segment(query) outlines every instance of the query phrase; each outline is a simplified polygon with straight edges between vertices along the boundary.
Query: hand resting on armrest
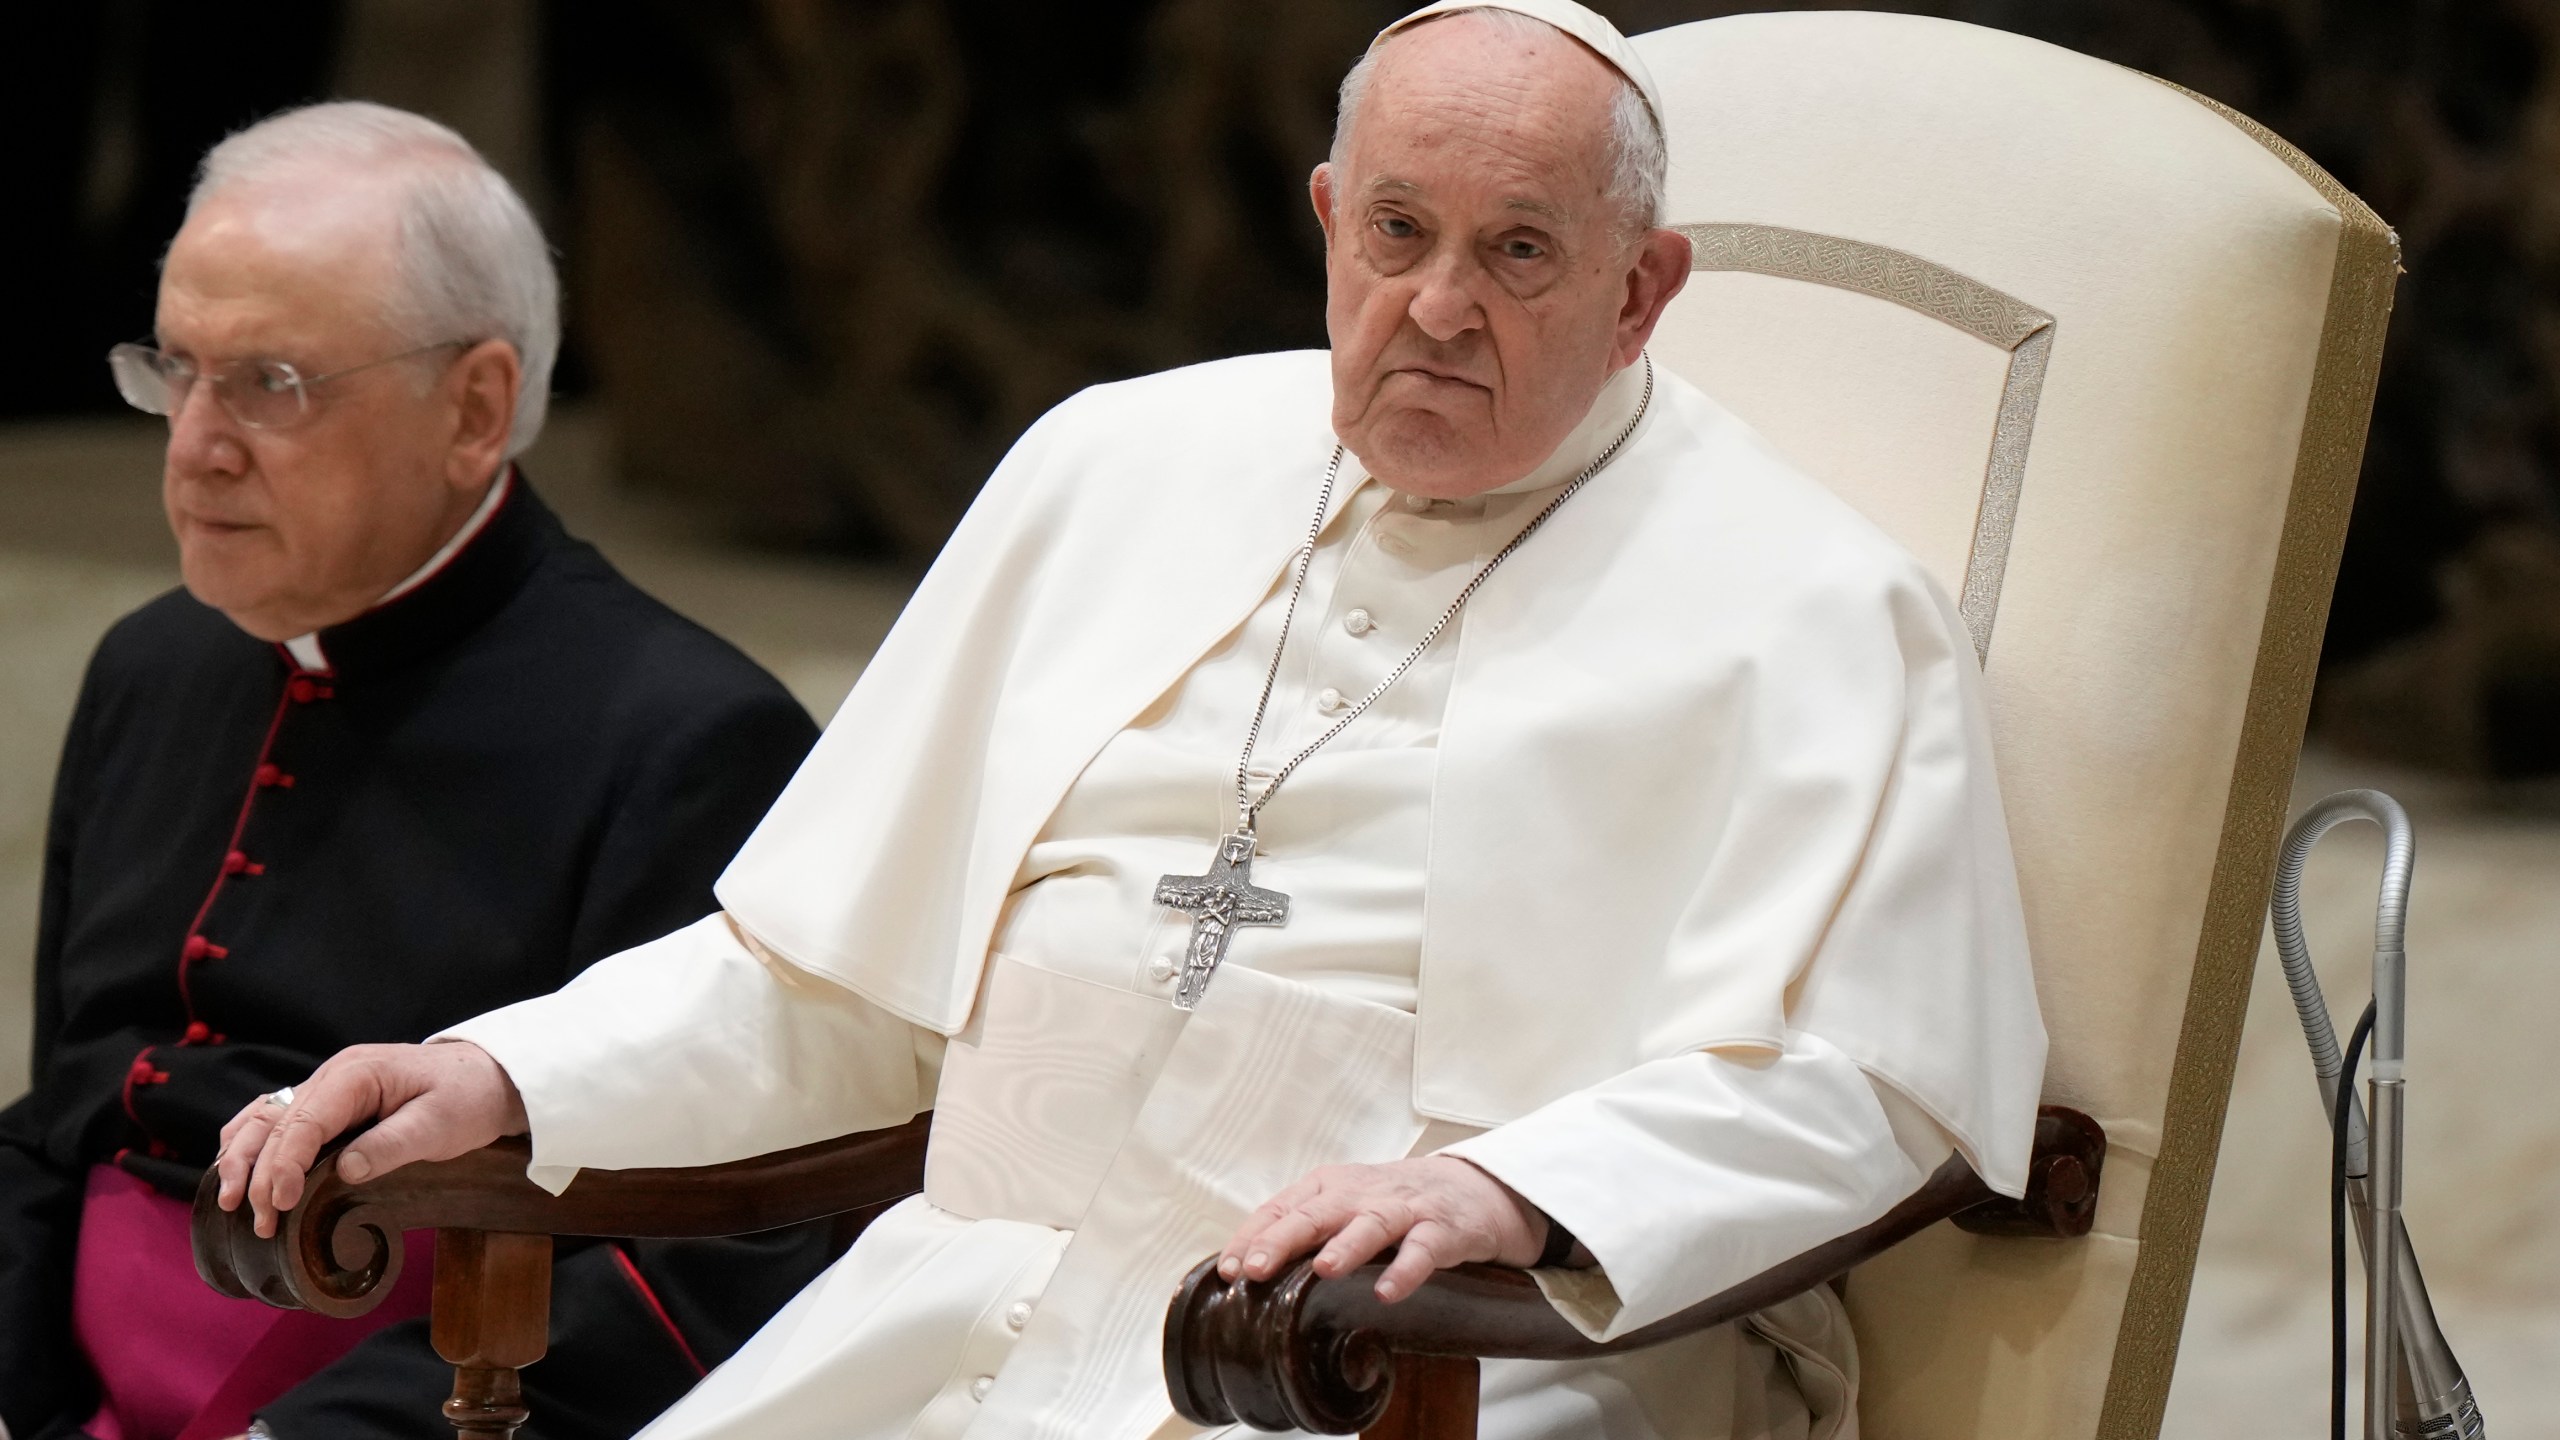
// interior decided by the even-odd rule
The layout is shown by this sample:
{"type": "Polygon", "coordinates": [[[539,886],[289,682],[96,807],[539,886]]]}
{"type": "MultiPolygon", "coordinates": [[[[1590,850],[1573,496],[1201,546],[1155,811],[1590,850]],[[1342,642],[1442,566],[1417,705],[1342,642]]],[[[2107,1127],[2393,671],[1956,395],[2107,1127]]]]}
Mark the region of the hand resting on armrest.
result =
{"type": "Polygon", "coordinates": [[[1397,1254],[1374,1286],[1378,1299],[1392,1304],[1412,1294],[1435,1270],[1475,1261],[1525,1269],[1538,1262],[1551,1224],[1545,1215],[1490,1175],[1462,1158],[1430,1155],[1379,1165],[1321,1166],[1255,1210],[1222,1249],[1219,1271],[1223,1278],[1267,1281],[1312,1249],[1314,1271],[1327,1280],[1348,1273],[1394,1246],[1397,1254]]]}
{"type": "Polygon", "coordinates": [[[354,1046],[332,1057],[294,1091],[290,1106],[280,1106],[263,1097],[252,1101],[224,1126],[216,1168],[220,1178],[219,1205],[235,1211],[245,1198],[254,1209],[256,1234],[273,1237],[279,1212],[292,1209],[303,1197],[306,1174],[330,1140],[367,1121],[379,1122],[338,1154],[338,1172],[352,1183],[376,1178],[412,1162],[451,1159],[528,1130],[527,1112],[512,1080],[489,1053],[467,1042],[354,1046]]]}

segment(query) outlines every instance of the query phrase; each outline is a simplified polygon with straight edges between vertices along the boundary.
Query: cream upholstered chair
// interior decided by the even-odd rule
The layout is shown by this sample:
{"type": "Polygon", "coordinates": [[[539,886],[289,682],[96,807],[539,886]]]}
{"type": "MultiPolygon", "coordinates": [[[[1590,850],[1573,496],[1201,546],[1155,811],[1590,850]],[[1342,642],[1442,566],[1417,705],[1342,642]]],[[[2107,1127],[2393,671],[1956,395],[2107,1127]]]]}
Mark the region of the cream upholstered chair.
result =
{"type": "MultiPolygon", "coordinates": [[[[2047,1100],[2097,1117],[2109,1139],[2092,1216],[2073,1124],[2049,1119],[2028,1204],[1966,1230],[1935,1224],[1852,1273],[1846,1295],[1862,1341],[1864,1433],[1872,1440],[2134,1440],[2157,1432],[2395,270],[2393,239],[2370,212],[2280,140],[2205,100],[2070,52],[1971,26],[1871,13],[1738,16],[1659,32],[1636,42],[1669,97],[1672,215],[1694,238],[1698,267],[1656,338],[1657,359],[1699,383],[1912,547],[1959,599],[1985,659],[2002,775],[2053,1047],[2047,1100]]],[[[337,1315],[369,1310],[397,1276],[399,1229],[439,1227],[434,1342],[458,1370],[448,1415],[463,1434],[513,1435],[526,1416],[516,1370],[544,1353],[551,1234],[730,1234],[883,1203],[917,1188],[929,1121],[708,1170],[595,1173],[558,1198],[529,1185],[519,1143],[353,1185],[322,1160],[307,1198],[272,1241],[199,1196],[197,1263],[219,1289],[337,1315]]],[[[1566,1354],[1582,1342],[1517,1272],[1450,1272],[1386,1316],[1362,1280],[1225,1287],[1203,1270],[1174,1302],[1166,1330],[1168,1380],[1185,1415],[1383,1415],[1305,1428],[1427,1440],[1474,1434],[1475,1354],[1566,1354]]],[[[1705,1303],[1691,1316],[1747,1313],[1986,1195],[1958,1161],[1891,1218],[1705,1303]]]]}
{"type": "Polygon", "coordinates": [[[2165,1403],[2288,790],[2356,472],[2396,269],[2396,240],[2372,212],[2287,143],[2226,108],[2141,74],[2001,31],[1901,15],[1837,12],[1735,16],[1662,30],[1635,42],[1668,97],[1671,218],[1693,237],[1697,267],[1654,340],[1655,357],[1719,399],[1916,552],[1960,604],[1984,659],[2002,781],[2052,1048],[2046,1098],[2097,1117],[2110,1140],[2094,1235],[2061,1245],[1929,1230],[1851,1275],[1846,1296],[1862,1342],[1864,1432],[1873,1439],[2153,1437],[2165,1403]]]}

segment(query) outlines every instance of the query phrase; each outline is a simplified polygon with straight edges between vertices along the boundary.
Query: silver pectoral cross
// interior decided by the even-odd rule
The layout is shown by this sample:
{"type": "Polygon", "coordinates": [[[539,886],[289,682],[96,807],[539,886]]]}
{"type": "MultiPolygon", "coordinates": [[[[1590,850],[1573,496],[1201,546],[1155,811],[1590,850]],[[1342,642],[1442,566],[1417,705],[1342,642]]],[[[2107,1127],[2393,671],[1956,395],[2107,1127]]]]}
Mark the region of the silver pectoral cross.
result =
{"type": "Polygon", "coordinates": [[[1213,862],[1203,875],[1164,875],[1154,893],[1156,902],[1189,913],[1195,918],[1174,1000],[1177,1009],[1195,1008],[1226,953],[1236,925],[1282,925],[1289,916],[1289,897],[1284,893],[1252,886],[1249,875],[1257,837],[1249,830],[1223,835],[1213,862]]]}

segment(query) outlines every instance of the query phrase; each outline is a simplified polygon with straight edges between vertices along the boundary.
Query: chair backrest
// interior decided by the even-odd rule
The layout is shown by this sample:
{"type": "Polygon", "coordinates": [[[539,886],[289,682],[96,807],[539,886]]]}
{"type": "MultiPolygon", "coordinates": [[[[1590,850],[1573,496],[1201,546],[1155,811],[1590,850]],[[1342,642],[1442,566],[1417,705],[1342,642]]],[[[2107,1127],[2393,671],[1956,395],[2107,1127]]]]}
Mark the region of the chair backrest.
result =
{"type": "Polygon", "coordinates": [[[1851,1277],[1847,1295],[1863,1346],[1864,1432],[1876,1440],[2151,1438],[2164,1408],[2288,788],[2359,459],[2396,268],[2396,240],[2368,209],[2289,145],[2229,110],[2133,71],[2000,31],[1906,15],[1833,12],[1734,16],[1662,30],[1635,42],[1667,94],[1671,220],[1692,234],[1697,266],[1653,350],[1913,548],[1959,602],[1981,650],[2052,1052],[2046,1098],[2096,1115],[2111,1136],[2096,1234],[2083,1243],[1984,1239],[1939,1227],[1851,1277]]]}

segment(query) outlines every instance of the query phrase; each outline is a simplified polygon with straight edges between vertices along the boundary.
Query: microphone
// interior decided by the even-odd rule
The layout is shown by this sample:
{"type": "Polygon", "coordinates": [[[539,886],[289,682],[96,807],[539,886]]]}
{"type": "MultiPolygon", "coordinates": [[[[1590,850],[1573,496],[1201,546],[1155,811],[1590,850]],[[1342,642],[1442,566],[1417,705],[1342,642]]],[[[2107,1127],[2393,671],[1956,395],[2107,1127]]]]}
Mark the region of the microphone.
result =
{"type": "Polygon", "coordinates": [[[2378,1145],[2360,1097],[2349,1093],[2344,1163],[2347,1195],[2373,1302],[2368,1324],[2367,1435],[2373,1440],[2482,1440],[2486,1430],[2471,1389],[2438,1324],[2399,1208],[2405,917],[2415,843],[2408,816],[2394,799],[2375,790],[2352,790],[2335,794],[2310,807],[2286,836],[2270,906],[2279,957],[2312,1057],[2326,1115],[2336,1115],[2344,1063],[2300,923],[2300,886],[2309,851],[2330,828],[2350,820],[2372,820],[2386,832],[2386,858],[2378,900],[2375,964],[2374,1076],[2377,1111],[2385,1117],[2378,1145]],[[2374,1252],[2377,1235],[2388,1235],[2379,1265],[2374,1252]],[[2375,1203],[2377,1158],[2385,1204],[2375,1203]]]}

